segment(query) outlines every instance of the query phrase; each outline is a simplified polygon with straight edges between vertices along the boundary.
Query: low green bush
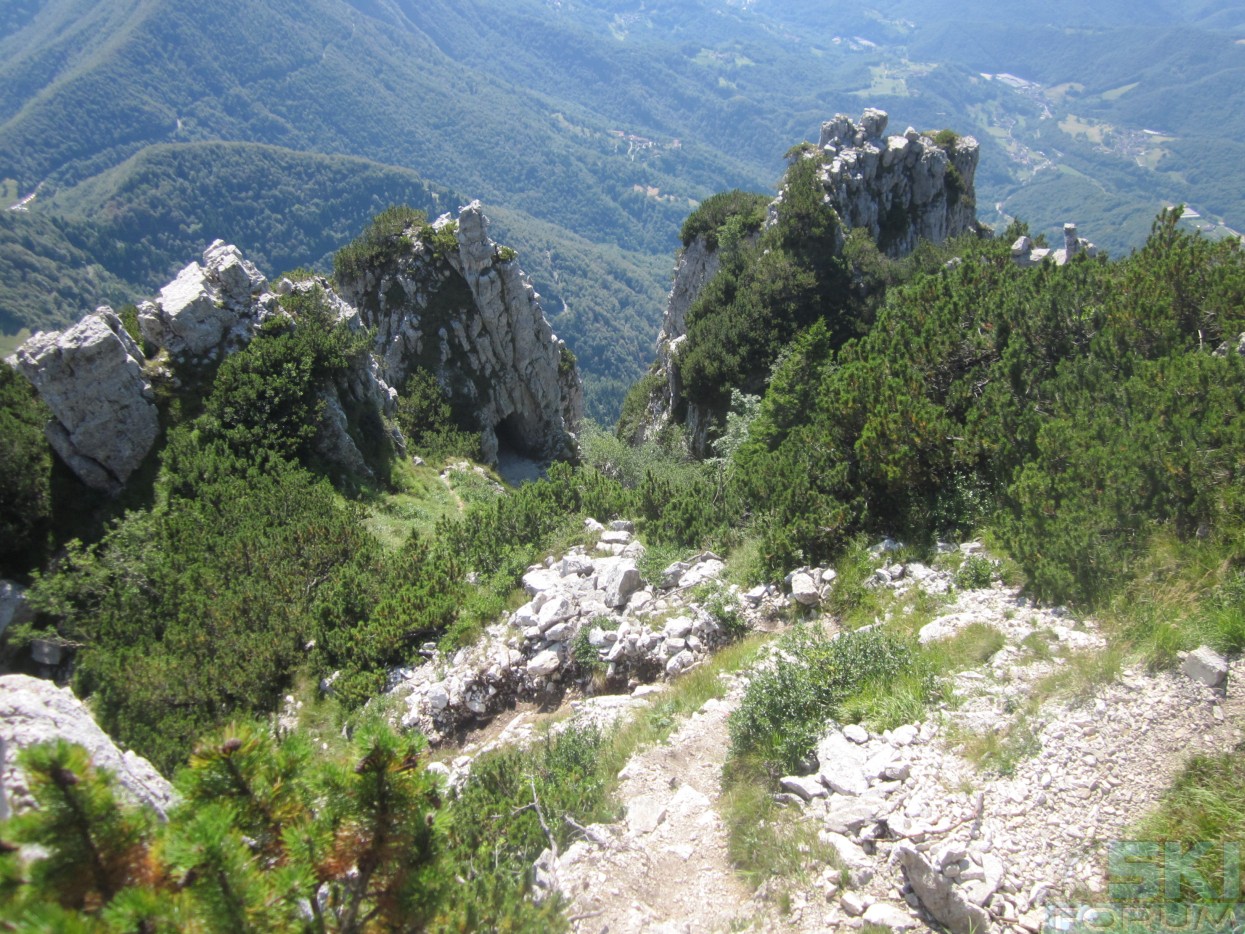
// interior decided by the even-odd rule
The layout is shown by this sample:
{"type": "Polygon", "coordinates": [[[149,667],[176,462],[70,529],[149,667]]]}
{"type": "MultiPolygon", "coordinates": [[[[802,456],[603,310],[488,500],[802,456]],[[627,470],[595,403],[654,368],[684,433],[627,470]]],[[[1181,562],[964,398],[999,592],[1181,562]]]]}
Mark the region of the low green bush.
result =
{"type": "Polygon", "coordinates": [[[92,766],[83,749],[61,742],[24,750],[21,760],[39,807],[4,824],[3,839],[41,847],[26,873],[18,869],[16,848],[5,847],[0,856],[0,927],[11,930],[228,931],[307,929],[310,921],[302,906],[315,905],[313,929],[348,934],[429,926],[455,907],[458,888],[444,870],[447,846],[438,781],[423,767],[426,753],[421,737],[401,738],[374,721],[359,728],[345,760],[320,755],[302,736],[276,741],[265,727],[235,724],[205,739],[176,780],[180,798],[165,824],[148,811],[118,801],[113,776],[92,766]]]}
{"type": "Polygon", "coordinates": [[[405,233],[411,226],[423,230],[427,225],[427,212],[406,206],[395,205],[389,207],[374,217],[371,223],[359,237],[336,252],[333,257],[334,279],[339,283],[354,281],[368,269],[381,267],[392,258],[413,245],[405,233]]]}
{"type": "Polygon", "coordinates": [[[579,631],[571,643],[571,655],[574,665],[582,675],[588,675],[605,670],[606,666],[600,657],[598,649],[591,644],[590,639],[591,626],[584,626],[579,631]]]}
{"type": "Polygon", "coordinates": [[[706,611],[718,624],[729,639],[733,640],[742,638],[749,633],[750,629],[738,597],[725,585],[720,582],[708,582],[693,589],[691,596],[694,601],[701,604],[706,611]]]}
{"type": "Polygon", "coordinates": [[[730,720],[731,758],[759,760],[773,777],[797,772],[808,759],[830,720],[841,717],[844,702],[874,684],[882,689],[911,672],[918,662],[914,644],[877,629],[843,634],[832,640],[820,630],[802,626],[779,642],[775,664],[753,678],[739,707],[730,720]]]}
{"type": "Polygon", "coordinates": [[[957,570],[954,578],[955,586],[962,590],[981,589],[989,586],[994,574],[994,565],[989,559],[979,555],[971,555],[966,557],[957,570]]]}

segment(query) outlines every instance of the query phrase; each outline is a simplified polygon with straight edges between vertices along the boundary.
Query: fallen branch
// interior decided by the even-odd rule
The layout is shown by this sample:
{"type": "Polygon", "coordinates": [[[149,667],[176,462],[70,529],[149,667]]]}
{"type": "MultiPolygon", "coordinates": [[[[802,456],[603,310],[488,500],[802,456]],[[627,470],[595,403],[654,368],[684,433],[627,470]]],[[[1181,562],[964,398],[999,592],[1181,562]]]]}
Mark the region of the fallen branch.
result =
{"type": "Polygon", "coordinates": [[[564,822],[574,830],[601,847],[610,847],[610,840],[606,837],[598,832],[580,824],[574,819],[568,815],[564,815],[564,822]]]}
{"type": "Polygon", "coordinates": [[[535,786],[534,779],[529,776],[529,781],[532,793],[533,801],[533,806],[538,818],[540,824],[547,838],[554,860],[558,859],[559,853],[559,848],[551,832],[539,801],[535,786]]]}

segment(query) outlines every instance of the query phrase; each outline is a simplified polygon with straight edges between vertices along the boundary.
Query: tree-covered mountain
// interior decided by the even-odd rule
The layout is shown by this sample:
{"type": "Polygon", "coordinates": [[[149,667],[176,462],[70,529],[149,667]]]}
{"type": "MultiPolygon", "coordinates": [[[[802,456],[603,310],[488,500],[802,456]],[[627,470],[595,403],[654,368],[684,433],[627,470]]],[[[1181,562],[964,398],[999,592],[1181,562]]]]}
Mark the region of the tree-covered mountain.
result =
{"type": "MultiPolygon", "coordinates": [[[[107,274],[140,294],[155,283],[131,270],[168,270],[218,236],[240,243],[262,230],[250,247],[301,266],[324,262],[329,238],[356,233],[381,197],[406,191],[403,170],[464,197],[480,197],[519,248],[528,234],[550,246],[547,268],[531,268],[560,331],[582,352],[591,411],[608,420],[650,354],[677,226],[695,203],[723,187],[770,191],[792,139],[815,137],[821,120],[872,105],[921,130],[952,124],[982,140],[982,218],[1002,228],[1015,215],[1052,234],[1069,219],[1117,255],[1140,244],[1157,209],[1178,201],[1198,209],[1189,222],[1218,228],[1245,228],[1245,203],[1232,178],[1239,163],[1245,63],[1240,4],[1170,3],[1043,6],[896,2],[881,4],[610,0],[421,2],[394,0],[193,4],[172,0],[56,1],[9,4],[0,25],[0,182],[11,203],[37,191],[30,211],[59,218],[44,247],[33,226],[20,234],[46,282],[58,256],[103,236],[97,278],[107,274]],[[306,153],[371,160],[354,189],[306,153]],[[280,159],[270,150],[195,149],[216,141],[287,149],[280,159]],[[277,191],[269,192],[274,167],[306,160],[277,191]],[[179,219],[179,235],[141,225],[156,214],[179,219]],[[229,167],[216,174],[193,162],[219,158],[229,167]],[[131,254],[120,269],[108,264],[123,249],[131,254]],[[289,238],[285,254],[267,234],[289,238]]],[[[63,298],[51,298],[10,263],[0,287],[6,330],[73,317],[63,298]]]]}

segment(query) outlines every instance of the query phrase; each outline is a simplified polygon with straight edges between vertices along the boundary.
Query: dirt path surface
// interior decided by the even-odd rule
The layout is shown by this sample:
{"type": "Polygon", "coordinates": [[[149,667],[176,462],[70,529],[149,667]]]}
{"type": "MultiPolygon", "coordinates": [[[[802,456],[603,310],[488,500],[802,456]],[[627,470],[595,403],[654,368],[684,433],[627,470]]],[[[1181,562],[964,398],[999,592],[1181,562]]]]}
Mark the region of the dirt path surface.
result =
{"type": "Polygon", "coordinates": [[[750,927],[754,911],[750,892],[736,876],[729,861],[725,828],[717,810],[722,767],[729,745],[727,719],[742,695],[742,685],[735,681],[726,697],[709,702],[674,733],[668,743],[643,750],[620,773],[627,816],[617,824],[589,828],[596,841],[577,842],[563,855],[559,865],[559,885],[571,903],[567,911],[575,931],[591,934],[639,932],[717,932],[750,927]]]}
{"type": "Polygon", "coordinates": [[[1101,651],[1105,644],[1093,623],[1034,608],[1014,591],[998,586],[964,593],[944,608],[928,636],[943,639],[972,624],[986,623],[1005,637],[1005,646],[986,664],[954,677],[955,699],[921,722],[883,733],[831,729],[808,800],[786,795],[801,820],[813,823],[847,868],[851,883],[842,888],[840,874],[810,867],[808,888],[790,882],[787,915],[749,891],[732,871],[719,804],[721,771],[729,745],[727,718],[743,695],[743,679],[680,727],[669,743],[639,752],[621,773],[626,818],[611,826],[596,826],[562,856],[557,872],[574,930],[584,934],[754,930],[839,931],[871,923],[893,930],[970,930],[1036,934],[1052,919],[1073,918],[1083,906],[1105,901],[1107,848],[1157,803],[1192,754],[1228,752],[1240,741],[1245,698],[1235,687],[1245,675],[1245,660],[1233,663],[1227,690],[1213,689],[1178,671],[1153,674],[1132,666],[1072,699],[1057,696],[1034,708],[1026,703],[1050,673],[1071,664],[1066,656],[1101,651]],[[995,734],[1000,748],[991,764],[977,768],[963,756],[964,743],[995,734]],[[1034,632],[1055,648],[1055,655],[1031,652],[1034,632]]]}

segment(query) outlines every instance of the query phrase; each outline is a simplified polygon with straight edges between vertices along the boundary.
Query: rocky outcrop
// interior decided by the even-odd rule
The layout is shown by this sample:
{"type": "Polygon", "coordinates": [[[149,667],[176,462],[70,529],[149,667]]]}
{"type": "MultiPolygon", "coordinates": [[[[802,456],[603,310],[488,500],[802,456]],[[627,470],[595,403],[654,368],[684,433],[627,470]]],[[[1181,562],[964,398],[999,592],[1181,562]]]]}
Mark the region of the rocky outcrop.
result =
{"type": "Polygon", "coordinates": [[[703,287],[716,273],[720,266],[720,254],[709,246],[707,236],[701,233],[685,248],[676,261],[673,284],[657,345],[658,359],[654,370],[662,378],[646,402],[646,412],[627,440],[636,445],[655,439],[671,420],[681,421],[687,412],[674,410],[675,403],[683,397],[681,376],[675,362],[681,345],[686,339],[686,315],[703,287]]]}
{"type": "MultiPolygon", "coordinates": [[[[138,323],[146,354],[111,309],[101,308],[67,331],[35,334],[10,361],[28,377],[54,415],[46,434],[58,454],[86,485],[116,495],[147,456],[161,431],[152,379],[161,379],[176,392],[183,374],[210,365],[245,345],[270,318],[288,314],[280,299],[289,293],[319,289],[338,320],[353,329],[376,328],[375,352],[359,359],[349,372],[321,389],[324,414],[314,442],[318,454],[350,475],[368,477],[372,471],[357,442],[359,411],[392,416],[396,405],[395,389],[416,367],[428,367],[448,390],[458,415],[480,429],[486,458],[495,461],[500,437],[521,452],[543,460],[574,455],[573,431],[582,414],[582,386],[572,353],[552,332],[533,287],[510,252],[488,239],[487,221],[477,201],[463,209],[456,221],[444,216],[432,228],[439,234],[451,233],[455,248],[443,254],[417,237],[404,238],[411,248],[368,269],[339,296],[325,279],[283,280],[274,287],[235,247],[218,240],[203,253],[203,262],[190,264],[153,299],[139,306],[138,323]]],[[[395,433],[389,440],[400,451],[404,440],[395,433]]],[[[384,430],[378,417],[367,430],[384,430]]]]}
{"type": "Polygon", "coordinates": [[[1037,246],[1029,236],[1022,236],[1013,243],[1011,250],[1012,260],[1017,266],[1026,267],[1037,265],[1044,261],[1049,260],[1058,266],[1063,266],[1078,255],[1084,255],[1094,259],[1098,254],[1097,247],[1087,239],[1078,237],[1076,224],[1069,223],[1064,225],[1064,246],[1058,249],[1037,246]]]}
{"type": "Polygon", "coordinates": [[[0,759],[0,809],[21,810],[32,805],[25,778],[15,763],[16,754],[28,746],[60,739],[82,746],[97,768],[106,769],[114,775],[123,794],[136,803],[148,805],[163,815],[174,801],[173,788],[147,760],[130,751],[122,752],[94,721],[86,707],[66,688],[58,688],[51,682],[22,675],[0,676],[0,747],[5,753],[0,759]]]}
{"type": "Polygon", "coordinates": [[[155,300],[142,303],[137,314],[143,340],[168,352],[175,359],[210,359],[246,343],[257,325],[280,310],[275,297],[267,292],[267,281],[254,265],[245,260],[237,247],[217,240],[203,253],[203,265],[192,263],[183,269],[174,281],[163,287],[155,300]]]}
{"type": "Polygon", "coordinates": [[[674,678],[704,661],[729,635],[721,612],[711,613],[694,600],[698,585],[715,582],[723,591],[723,605],[733,609],[741,627],[767,618],[787,601],[765,587],[740,599],[721,579],[726,563],[709,552],[667,567],[658,586],[646,586],[635,564],[643,551],[626,522],[618,520],[610,530],[595,526],[600,534],[593,554],[578,546],[560,558],[529,568],[521,580],[530,600],[485,634],[483,640],[448,657],[437,654],[434,643],[425,647],[429,662],[418,668],[392,672],[390,693],[403,702],[402,725],[420,730],[435,743],[522,701],[547,701],[571,686],[588,684],[596,675],[615,688],[674,678]]]}
{"type": "Polygon", "coordinates": [[[47,439],[61,458],[89,487],[116,494],[144,459],[161,430],[152,385],[145,370],[146,356],[111,309],[103,306],[64,332],[38,333],[23,344],[11,360],[31,382],[54,417],[46,428],[47,439]]]}
{"type": "Polygon", "coordinates": [[[951,136],[942,144],[910,127],[901,135],[884,136],[889,118],[884,111],[868,109],[857,124],[842,114],[823,124],[818,147],[826,164],[821,175],[828,199],[838,213],[843,231],[864,227],[883,251],[896,258],[910,253],[921,239],[940,242],[973,230],[976,224],[974,184],[979,155],[978,143],[971,137],[951,136]]]}
{"type": "MultiPolygon", "coordinates": [[[[980,152],[975,138],[950,135],[934,139],[909,128],[902,135],[885,136],[889,116],[881,110],[868,109],[858,123],[841,114],[823,124],[818,145],[808,150],[805,157],[822,159],[821,180],[825,190],[825,201],[839,216],[837,251],[842,249],[847,231],[866,229],[882,251],[895,258],[911,253],[921,239],[938,242],[976,230],[975,177],[980,152]]],[[[659,339],[654,374],[659,377],[646,401],[646,412],[639,424],[627,426],[632,444],[655,438],[669,423],[684,425],[689,449],[698,456],[708,455],[710,433],[723,414],[685,400],[677,359],[686,342],[686,315],[707,282],[717,273],[721,259],[702,234],[679,257],[659,339]]],[[[776,223],[783,209],[781,195],[770,205],[767,227],[776,223]]]]}
{"type": "Polygon", "coordinates": [[[397,387],[419,366],[433,372],[447,391],[455,410],[469,414],[480,430],[486,460],[495,461],[499,445],[507,444],[536,459],[564,458],[573,452],[575,428],[583,413],[582,387],[573,356],[549,325],[532,284],[509,251],[488,238],[488,220],[477,201],[461,209],[456,221],[446,214],[434,223],[435,243],[410,235],[406,246],[382,264],[341,285],[344,297],[361,310],[365,324],[377,330],[376,352],[383,380],[397,387]],[[456,249],[445,250],[442,245],[451,233],[456,249]]]}

